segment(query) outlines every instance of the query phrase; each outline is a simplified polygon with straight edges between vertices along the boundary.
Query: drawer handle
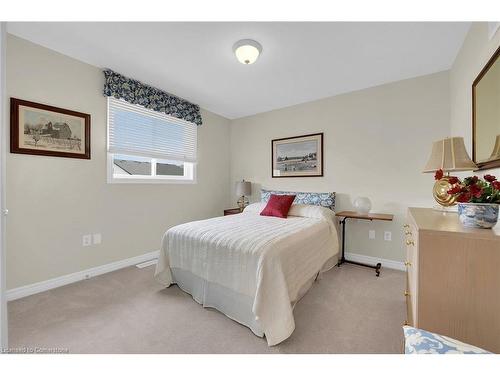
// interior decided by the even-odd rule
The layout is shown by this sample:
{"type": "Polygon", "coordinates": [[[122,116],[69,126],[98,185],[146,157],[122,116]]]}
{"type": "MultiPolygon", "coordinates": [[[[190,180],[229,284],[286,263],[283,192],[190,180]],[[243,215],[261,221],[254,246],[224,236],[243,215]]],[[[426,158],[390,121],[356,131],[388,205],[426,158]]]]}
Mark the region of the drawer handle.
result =
{"type": "Polygon", "coordinates": [[[412,235],[412,232],[408,230],[406,232],[405,230],[405,235],[412,235]]]}
{"type": "Polygon", "coordinates": [[[407,290],[406,292],[405,290],[404,295],[406,297],[410,296],[410,294],[407,290]]]}
{"type": "Polygon", "coordinates": [[[411,246],[415,245],[414,244],[414,241],[409,239],[406,240],[406,245],[411,246]]]}
{"type": "Polygon", "coordinates": [[[407,261],[405,261],[404,264],[407,268],[408,267],[412,265],[411,262],[407,261]]]}

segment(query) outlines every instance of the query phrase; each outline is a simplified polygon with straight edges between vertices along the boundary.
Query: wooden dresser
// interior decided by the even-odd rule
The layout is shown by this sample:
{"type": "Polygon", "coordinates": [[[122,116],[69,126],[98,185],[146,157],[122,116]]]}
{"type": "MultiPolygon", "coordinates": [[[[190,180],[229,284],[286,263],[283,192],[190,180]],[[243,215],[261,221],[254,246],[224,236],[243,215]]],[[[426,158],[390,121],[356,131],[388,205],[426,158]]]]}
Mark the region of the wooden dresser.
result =
{"type": "Polygon", "coordinates": [[[407,222],[404,227],[407,252],[407,289],[405,293],[407,305],[407,320],[410,325],[454,338],[496,353],[500,353],[500,223],[493,230],[464,228],[459,221],[456,213],[443,213],[429,208],[409,208],[407,222]]]}

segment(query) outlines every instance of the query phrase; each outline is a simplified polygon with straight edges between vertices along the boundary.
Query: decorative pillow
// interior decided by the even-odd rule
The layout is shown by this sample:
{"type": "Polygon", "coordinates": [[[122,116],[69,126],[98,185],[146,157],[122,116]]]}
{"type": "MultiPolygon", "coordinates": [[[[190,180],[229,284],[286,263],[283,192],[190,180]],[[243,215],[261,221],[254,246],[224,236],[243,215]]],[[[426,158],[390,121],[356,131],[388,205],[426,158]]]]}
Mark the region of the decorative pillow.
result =
{"type": "Polygon", "coordinates": [[[404,326],[403,328],[405,339],[405,354],[491,354],[489,352],[479,348],[459,341],[454,339],[409,326],[404,326]]]}
{"type": "Polygon", "coordinates": [[[251,213],[260,214],[260,213],[265,207],[267,203],[259,202],[255,202],[257,203],[252,203],[245,207],[243,212],[246,213],[251,213]]]}
{"type": "Polygon", "coordinates": [[[310,218],[322,219],[333,222],[336,222],[335,216],[335,212],[331,210],[324,207],[312,205],[297,204],[293,203],[288,213],[288,217],[293,216],[303,217],[310,218]]]}
{"type": "Polygon", "coordinates": [[[296,197],[294,203],[297,204],[303,204],[320,206],[328,208],[334,211],[335,207],[335,192],[325,193],[298,192],[277,191],[261,189],[261,202],[267,202],[272,194],[277,195],[295,195],[296,197]]]}
{"type": "Polygon", "coordinates": [[[272,194],[266,206],[259,215],[266,216],[273,216],[282,218],[286,218],[293,202],[295,198],[295,195],[276,195],[272,194]]]}

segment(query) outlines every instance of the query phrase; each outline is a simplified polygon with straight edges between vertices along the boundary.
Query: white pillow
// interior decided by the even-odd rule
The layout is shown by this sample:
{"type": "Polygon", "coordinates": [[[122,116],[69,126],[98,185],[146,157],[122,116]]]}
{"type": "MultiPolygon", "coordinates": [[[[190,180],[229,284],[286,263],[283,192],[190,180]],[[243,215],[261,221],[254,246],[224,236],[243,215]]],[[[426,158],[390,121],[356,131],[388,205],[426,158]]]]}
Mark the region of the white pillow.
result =
{"type": "Polygon", "coordinates": [[[266,202],[259,202],[257,203],[253,203],[246,206],[243,212],[248,213],[255,213],[260,214],[260,212],[264,209],[267,204],[266,202]]]}
{"type": "Polygon", "coordinates": [[[331,221],[334,221],[335,217],[335,212],[332,210],[321,206],[301,204],[293,204],[288,212],[288,216],[296,216],[314,218],[323,219],[331,221]]]}
{"type": "MultiPolygon", "coordinates": [[[[331,221],[334,221],[335,216],[335,212],[332,210],[321,206],[301,204],[292,204],[287,216],[294,216],[314,218],[323,219],[331,221]]],[[[259,214],[264,209],[267,204],[266,202],[259,202],[248,205],[244,210],[245,213],[254,213],[259,214]]]]}

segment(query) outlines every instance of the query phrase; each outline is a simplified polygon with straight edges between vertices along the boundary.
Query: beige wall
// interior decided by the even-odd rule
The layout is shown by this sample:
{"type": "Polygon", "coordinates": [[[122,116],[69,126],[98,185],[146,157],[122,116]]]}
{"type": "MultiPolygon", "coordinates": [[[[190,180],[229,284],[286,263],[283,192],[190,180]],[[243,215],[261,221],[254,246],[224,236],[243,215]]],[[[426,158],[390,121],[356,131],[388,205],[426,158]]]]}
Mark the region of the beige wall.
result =
{"type": "Polygon", "coordinates": [[[193,185],[159,184],[106,184],[106,100],[102,95],[103,75],[100,69],[10,35],[7,41],[7,95],[92,114],[91,136],[92,160],[84,160],[11,154],[7,154],[7,205],[9,212],[7,227],[7,253],[8,275],[7,285],[9,289],[71,273],[153,251],[159,249],[162,234],[169,227],[183,222],[220,215],[229,203],[229,120],[206,111],[202,112],[204,123],[198,130],[198,183],[193,185]],[[82,247],[82,234],[102,232],[102,244],[89,247],[82,247]]]}
{"type": "MultiPolygon", "coordinates": [[[[433,206],[432,189],[433,179],[431,175],[420,173],[429,155],[432,142],[449,135],[449,78],[447,72],[442,72],[290,107],[231,121],[231,184],[243,178],[256,183],[264,187],[297,191],[334,191],[338,193],[337,211],[351,209],[351,201],[358,196],[366,196],[371,199],[374,212],[387,212],[396,214],[394,223],[349,222],[347,230],[347,250],[356,253],[400,261],[405,258],[402,243],[402,228],[407,206],[433,206]],[[324,132],[324,177],[271,179],[271,139],[311,133],[324,132]],[[392,242],[383,241],[384,230],[392,231],[392,242]],[[376,229],[376,240],[368,240],[368,229],[376,229]]],[[[253,200],[259,200],[259,188],[254,184],[253,200]]]]}
{"type": "MultiPolygon", "coordinates": [[[[488,24],[485,22],[473,23],[458,54],[450,72],[450,125],[451,135],[464,137],[466,146],[469,153],[472,158],[472,96],[471,91],[472,83],[496,50],[500,44],[500,32],[498,31],[490,41],[488,34],[488,24]]],[[[499,175],[500,169],[487,171],[499,175]]]]}

